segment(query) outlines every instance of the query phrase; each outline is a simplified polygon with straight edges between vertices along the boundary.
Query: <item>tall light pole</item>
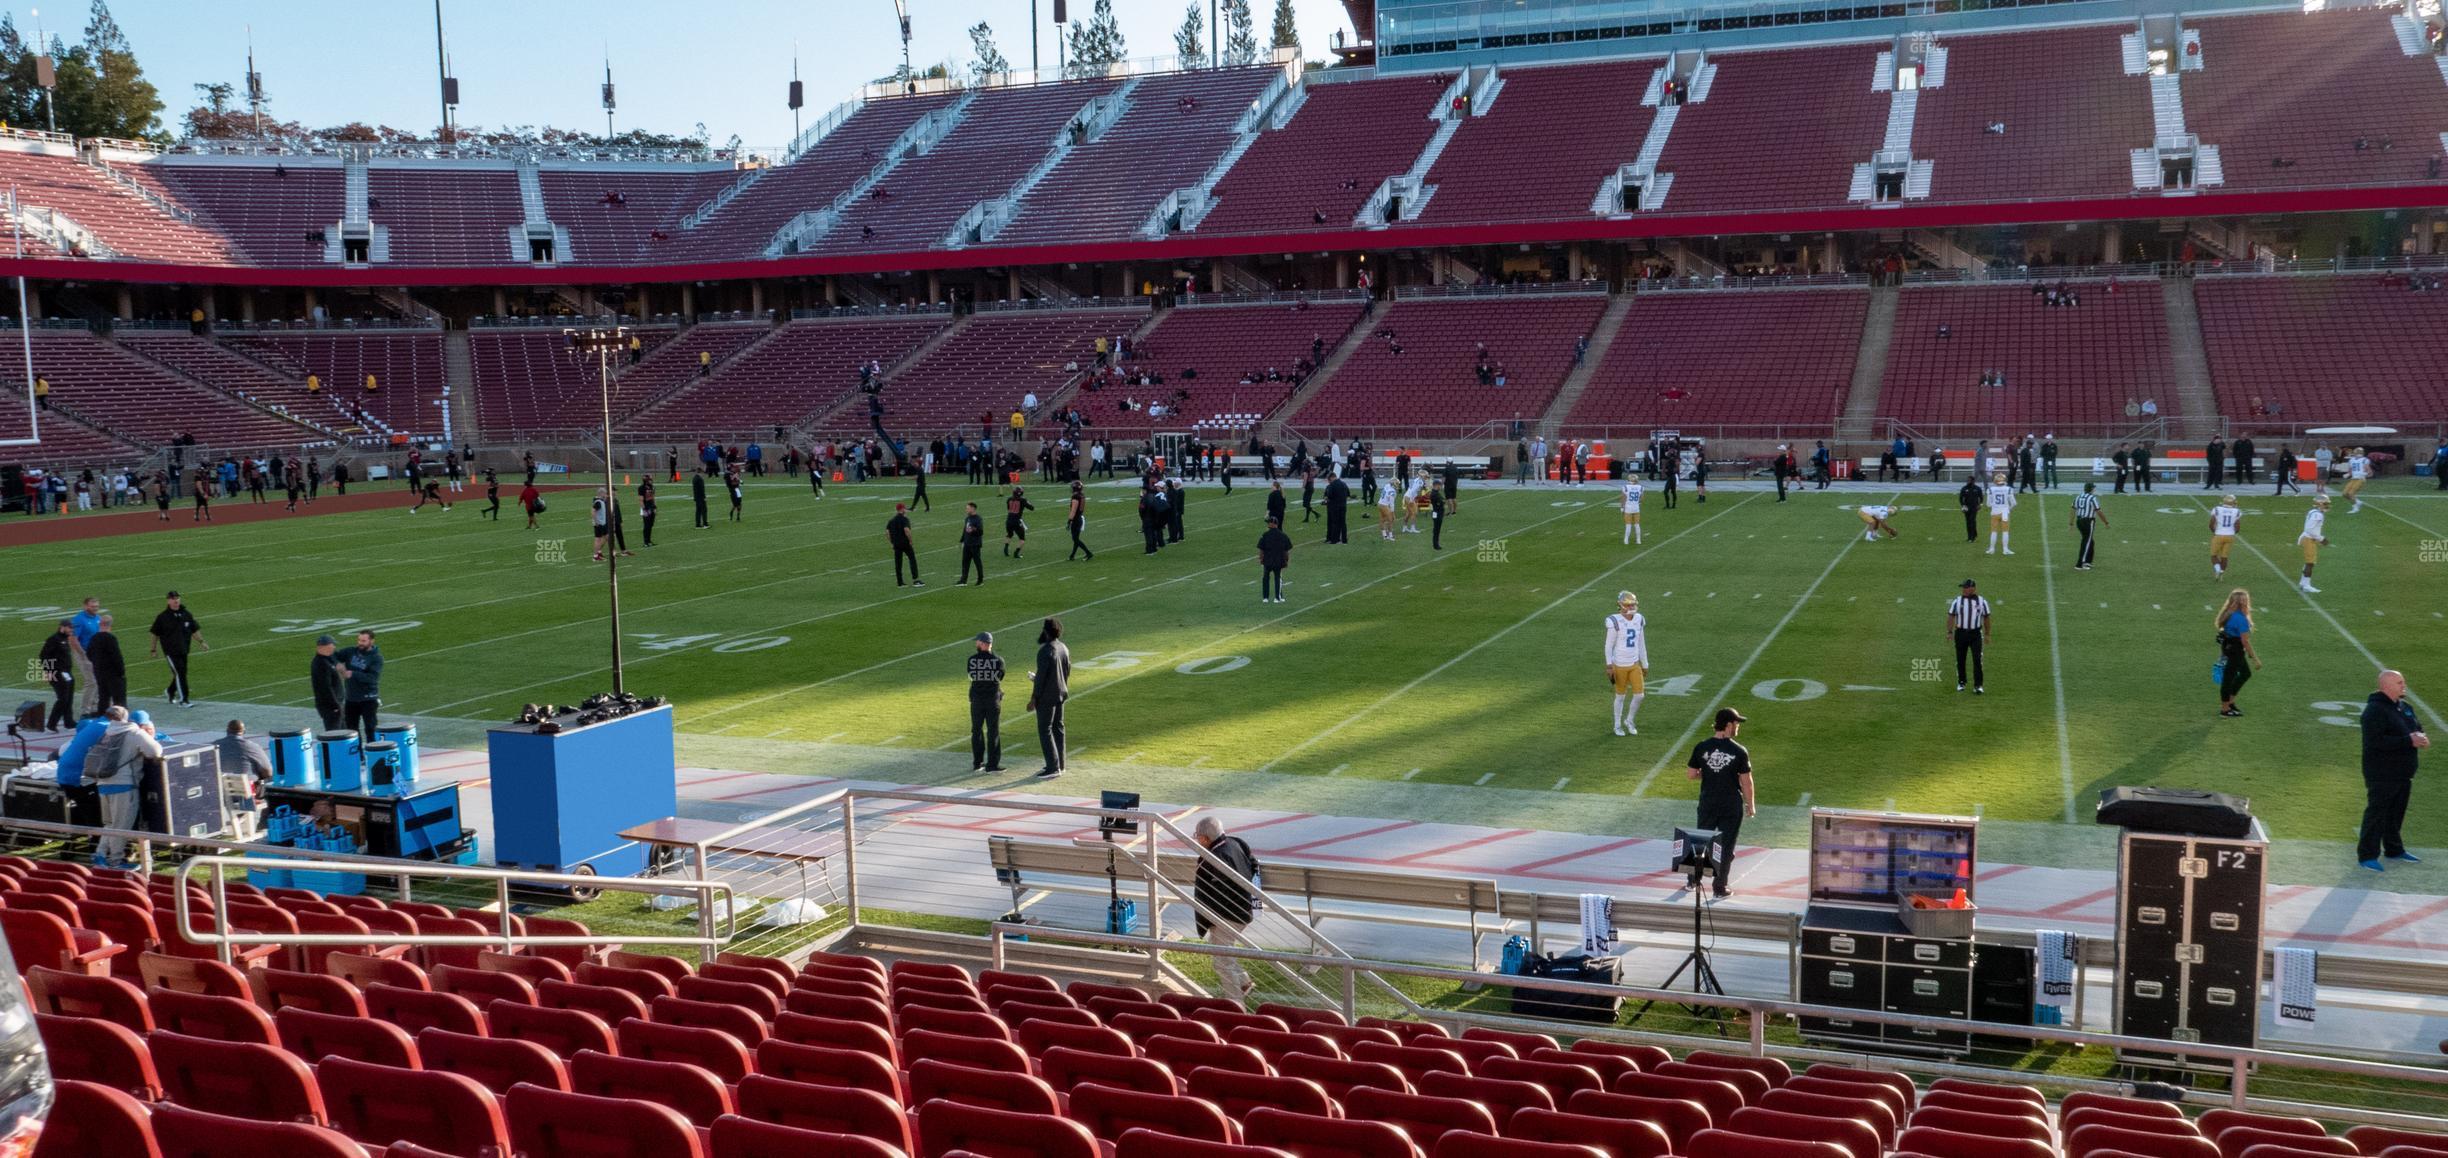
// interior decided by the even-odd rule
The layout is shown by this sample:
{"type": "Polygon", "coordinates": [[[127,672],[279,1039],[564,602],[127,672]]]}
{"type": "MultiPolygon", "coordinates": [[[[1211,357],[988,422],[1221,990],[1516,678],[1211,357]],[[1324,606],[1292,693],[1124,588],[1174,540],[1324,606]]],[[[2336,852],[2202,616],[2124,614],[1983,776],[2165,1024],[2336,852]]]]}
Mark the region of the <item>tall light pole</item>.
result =
{"type": "MultiPolygon", "coordinates": [[[[601,406],[604,472],[603,500],[606,504],[606,522],[609,526],[615,504],[612,422],[609,401],[609,365],[616,351],[625,348],[629,335],[627,327],[616,325],[564,330],[573,356],[582,361],[591,355],[598,363],[601,406]]],[[[612,691],[616,696],[624,691],[617,572],[618,551],[608,542],[603,556],[606,563],[610,613],[612,691]]]]}

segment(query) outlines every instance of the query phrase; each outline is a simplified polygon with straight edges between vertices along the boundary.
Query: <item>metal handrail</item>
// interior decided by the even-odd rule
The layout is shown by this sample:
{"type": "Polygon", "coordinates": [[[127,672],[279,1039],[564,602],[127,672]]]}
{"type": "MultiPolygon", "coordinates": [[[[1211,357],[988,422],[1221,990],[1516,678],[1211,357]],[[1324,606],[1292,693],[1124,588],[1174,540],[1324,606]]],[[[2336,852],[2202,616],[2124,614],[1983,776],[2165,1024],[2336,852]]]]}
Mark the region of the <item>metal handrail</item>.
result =
{"type": "MultiPolygon", "coordinates": [[[[1151,953],[1180,952],[1272,963],[1290,968],[1323,968],[1484,986],[1495,982],[1516,989],[1682,1004],[1698,1002],[1722,1011],[1748,1014],[1749,1053],[1766,1057],[1765,1031],[1770,1018],[1795,1017],[1838,1018],[1887,1026],[1955,1033],[1970,1031],[2039,1043],[2093,1046],[2225,1063],[2232,1077],[2227,1103],[2240,1110],[2252,1104],[2249,1087],[2256,1066],[2272,1065],[2435,1086],[2448,1097],[2448,1073],[2438,1069],[2266,1049],[2187,1042],[2042,1026],[2011,1025],[1872,1010],[1836,1008],[1791,1001],[1563,980],[1506,974],[1497,981],[1480,971],[1362,959],[1326,960],[1298,953],[998,921],[989,926],[993,966],[1004,967],[1009,937],[1040,941],[1066,940],[1151,953]]],[[[2320,1116],[2427,1127],[2438,1119],[2348,1106],[2324,1106],[2320,1116]]],[[[1994,1078],[2003,1071],[1994,1068],[1936,1064],[1898,1057],[1891,1064],[1955,1070],[1994,1078]]],[[[2107,1089],[2111,1084],[2089,1079],[2023,1074],[2022,1079],[2107,1089]]],[[[1460,1022],[1484,1019],[1456,1011],[1433,1010],[1426,1016],[1460,1022]]],[[[1607,1026],[1574,1027],[1575,1035],[1604,1037],[1616,1031],[1607,1026]]],[[[1843,1058],[1842,1052],[1794,1049],[1795,1054],[1843,1058]]],[[[1344,1008],[1346,1017],[1357,1017],[1357,1008],[1344,1008]]]]}
{"type": "Polygon", "coordinates": [[[209,870],[214,920],[225,923],[230,911],[227,887],[229,869],[329,871],[328,857],[286,855],[307,850],[285,850],[282,856],[203,856],[190,859],[177,869],[173,929],[186,940],[218,947],[225,963],[234,947],[244,945],[314,945],[499,946],[509,950],[524,946],[584,945],[682,944],[717,950],[737,935],[737,913],[733,890],[727,883],[701,880],[611,877],[594,874],[534,872],[361,857],[350,858],[380,864],[388,875],[402,878],[478,879],[495,882],[500,935],[363,933],[256,933],[230,929],[198,930],[192,925],[192,900],[188,887],[201,870],[209,870]],[[630,936],[533,934],[515,931],[509,884],[513,879],[533,884],[665,895],[696,895],[701,914],[701,933],[695,937],[662,932],[630,936]],[[711,930],[717,901],[728,929],[718,936],[711,930]]]}

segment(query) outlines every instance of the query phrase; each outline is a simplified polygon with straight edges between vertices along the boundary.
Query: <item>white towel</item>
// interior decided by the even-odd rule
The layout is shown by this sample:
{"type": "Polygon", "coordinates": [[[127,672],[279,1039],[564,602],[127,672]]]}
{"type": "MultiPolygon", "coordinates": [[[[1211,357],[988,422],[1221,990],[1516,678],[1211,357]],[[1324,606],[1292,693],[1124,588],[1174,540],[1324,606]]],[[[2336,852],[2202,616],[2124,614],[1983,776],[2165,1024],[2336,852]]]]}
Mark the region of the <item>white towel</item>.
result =
{"type": "Polygon", "coordinates": [[[2072,1016],[2080,939],[2070,932],[2055,930],[2035,931],[2036,955],[2034,1006],[2036,1025],[2067,1025],[2072,1016]]]}
{"type": "Polygon", "coordinates": [[[1579,896],[1582,952],[1594,957],[1612,956],[1615,952],[1616,934],[1611,915],[1612,897],[1606,894],[1584,893],[1579,896]]]}
{"type": "Polygon", "coordinates": [[[2285,1026],[2310,1027],[2315,1023],[2317,1008],[2317,953],[2311,949],[2281,948],[2274,951],[2275,974],[2272,988],[2278,1022],[2285,1026]]]}

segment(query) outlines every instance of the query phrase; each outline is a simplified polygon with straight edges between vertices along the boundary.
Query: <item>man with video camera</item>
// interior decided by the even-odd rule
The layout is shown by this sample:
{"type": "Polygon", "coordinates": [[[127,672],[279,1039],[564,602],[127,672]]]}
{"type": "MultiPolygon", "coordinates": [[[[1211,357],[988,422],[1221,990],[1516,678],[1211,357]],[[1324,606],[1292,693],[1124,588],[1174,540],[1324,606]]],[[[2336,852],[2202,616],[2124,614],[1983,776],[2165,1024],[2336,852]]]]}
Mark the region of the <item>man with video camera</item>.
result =
{"type": "Polygon", "coordinates": [[[1735,740],[1747,718],[1731,707],[1720,708],[1714,717],[1714,735],[1695,746],[1687,765],[1687,778],[1700,782],[1697,826],[1718,832],[1719,872],[1713,895],[1721,899],[1731,895],[1729,883],[1738,835],[1743,819],[1756,815],[1756,794],[1748,751],[1735,740]]]}

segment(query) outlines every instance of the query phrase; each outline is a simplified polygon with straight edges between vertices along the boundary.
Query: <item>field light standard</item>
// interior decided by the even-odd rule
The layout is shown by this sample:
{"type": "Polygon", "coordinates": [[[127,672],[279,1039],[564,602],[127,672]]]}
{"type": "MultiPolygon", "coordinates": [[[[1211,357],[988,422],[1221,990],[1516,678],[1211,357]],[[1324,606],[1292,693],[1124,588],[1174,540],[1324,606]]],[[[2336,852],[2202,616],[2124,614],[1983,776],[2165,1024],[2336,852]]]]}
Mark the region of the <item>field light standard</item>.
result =
{"type": "MultiPolygon", "coordinates": [[[[601,401],[606,523],[612,519],[614,501],[612,424],[609,400],[609,368],[614,352],[625,347],[630,337],[627,327],[616,325],[564,330],[573,356],[582,362],[591,355],[598,364],[601,401]]],[[[605,558],[610,606],[612,692],[617,696],[624,691],[623,683],[617,566],[618,551],[606,544],[605,558]]]]}

